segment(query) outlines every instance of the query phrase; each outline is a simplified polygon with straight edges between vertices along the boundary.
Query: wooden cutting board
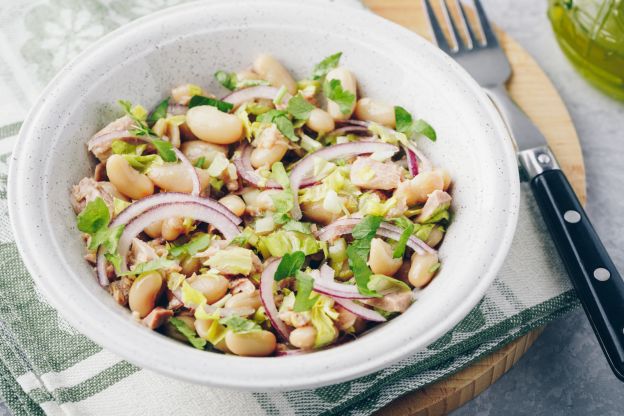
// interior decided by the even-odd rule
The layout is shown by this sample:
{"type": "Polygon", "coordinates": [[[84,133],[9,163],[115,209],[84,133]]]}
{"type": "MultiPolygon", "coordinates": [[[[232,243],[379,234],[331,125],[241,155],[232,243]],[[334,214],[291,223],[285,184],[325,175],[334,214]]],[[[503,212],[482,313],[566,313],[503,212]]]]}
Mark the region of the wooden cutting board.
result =
{"type": "MultiPolygon", "coordinates": [[[[581,149],[577,134],[568,112],[561,98],[549,79],[532,57],[516,42],[502,31],[498,31],[500,41],[512,65],[513,75],[507,86],[512,97],[528,115],[546,137],[550,146],[583,204],[586,200],[585,171],[581,149]]],[[[515,340],[491,355],[447,378],[397,399],[378,412],[379,416],[425,416],[443,415],[461,406],[478,395],[495,382],[517,362],[539,336],[543,327],[515,340]]],[[[377,14],[404,26],[431,40],[427,17],[419,0],[363,0],[366,5],[377,14]]]]}

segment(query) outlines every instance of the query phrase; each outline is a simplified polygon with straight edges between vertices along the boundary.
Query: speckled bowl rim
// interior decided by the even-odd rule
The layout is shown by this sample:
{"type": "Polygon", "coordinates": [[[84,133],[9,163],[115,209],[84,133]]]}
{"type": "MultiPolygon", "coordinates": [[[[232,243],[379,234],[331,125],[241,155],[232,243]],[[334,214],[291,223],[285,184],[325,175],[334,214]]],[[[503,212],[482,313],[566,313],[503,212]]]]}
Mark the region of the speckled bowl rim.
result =
{"type": "MultiPolygon", "coordinates": [[[[33,135],[47,100],[54,98],[49,94],[72,77],[71,72],[85,65],[105,45],[118,42],[129,33],[165,21],[175,14],[199,7],[204,9],[235,7],[244,7],[240,1],[229,5],[226,0],[207,3],[189,3],[158,12],[135,21],[107,35],[90,47],[57,75],[46,88],[23,124],[10,166],[8,185],[9,212],[18,248],[39,289],[68,322],[97,343],[141,367],[155,370],[180,379],[213,386],[254,391],[280,391],[319,387],[353,379],[381,369],[411,355],[430,344],[455,326],[477,305],[496,276],[510,248],[518,218],[519,184],[515,154],[500,115],[484,92],[470,76],[451,59],[418,35],[404,28],[365,11],[333,5],[336,14],[344,13],[375,31],[406,39],[404,49],[408,43],[426,49],[432,60],[436,60],[453,69],[453,74],[478,101],[493,131],[504,142],[498,150],[504,170],[498,173],[502,192],[497,220],[500,227],[496,231],[496,246],[487,254],[489,268],[476,280],[476,284],[451,313],[443,317],[426,331],[416,336],[401,338],[395,330],[396,339],[392,340],[393,348],[387,349],[387,340],[383,343],[375,342],[380,335],[373,333],[355,342],[309,355],[273,358],[254,358],[216,355],[200,352],[148,331],[138,334],[112,314],[108,315],[101,306],[93,306],[93,295],[86,291],[68,301],[68,294],[60,290],[48,270],[54,259],[40,255],[41,244],[52,247],[56,242],[39,240],[48,238],[30,219],[20,204],[30,186],[28,144],[36,139],[33,135]],[[95,308],[115,323],[100,331],[97,324],[104,317],[97,317],[95,308]],[[214,371],[202,372],[195,369],[195,358],[213,366],[214,371]],[[250,375],[261,369],[262,377],[250,375]]],[[[304,7],[311,13],[324,13],[323,7],[316,4],[296,5],[267,1],[261,6],[301,12],[304,7]]],[[[249,7],[259,4],[250,2],[249,7]]]]}

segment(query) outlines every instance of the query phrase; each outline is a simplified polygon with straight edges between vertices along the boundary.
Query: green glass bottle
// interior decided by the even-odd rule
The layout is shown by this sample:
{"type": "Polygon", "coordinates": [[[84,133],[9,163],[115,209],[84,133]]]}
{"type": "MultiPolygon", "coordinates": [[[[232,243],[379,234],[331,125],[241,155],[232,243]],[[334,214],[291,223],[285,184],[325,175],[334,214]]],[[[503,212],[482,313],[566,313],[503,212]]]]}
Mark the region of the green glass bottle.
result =
{"type": "Polygon", "coordinates": [[[624,100],[624,0],[549,0],[550,5],[548,14],[558,41],[563,51],[580,73],[596,86],[614,98],[624,100]]]}

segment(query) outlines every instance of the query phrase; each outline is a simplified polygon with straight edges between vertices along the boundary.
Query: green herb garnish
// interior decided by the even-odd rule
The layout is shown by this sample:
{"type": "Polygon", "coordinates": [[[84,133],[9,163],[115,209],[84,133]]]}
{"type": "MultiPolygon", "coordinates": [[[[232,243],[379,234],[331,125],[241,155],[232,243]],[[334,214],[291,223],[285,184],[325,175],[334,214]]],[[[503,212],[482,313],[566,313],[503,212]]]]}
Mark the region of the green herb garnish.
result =
{"type": "Polygon", "coordinates": [[[372,296],[378,296],[380,295],[369,289],[368,285],[372,272],[366,263],[369,255],[371,242],[375,235],[383,219],[381,216],[366,216],[353,228],[352,235],[354,240],[347,249],[347,256],[349,260],[349,266],[353,272],[356,284],[360,293],[372,296]]]}
{"type": "Polygon", "coordinates": [[[342,55],[342,52],[338,52],[325,58],[314,67],[312,73],[312,77],[315,81],[321,79],[326,76],[328,72],[338,66],[340,59],[342,55]]]}
{"type": "Polygon", "coordinates": [[[166,118],[169,101],[170,97],[168,97],[160,102],[149,115],[147,119],[148,123],[155,123],[162,118],[166,118]]]}
{"type": "Polygon", "coordinates": [[[120,273],[119,276],[139,275],[148,272],[164,269],[170,268],[177,265],[175,261],[164,258],[159,258],[146,262],[137,264],[133,269],[123,273],[120,273]]]}
{"type": "Polygon", "coordinates": [[[437,136],[435,131],[432,126],[422,119],[419,119],[414,122],[411,114],[403,108],[399,106],[395,106],[395,114],[396,130],[404,134],[408,137],[415,133],[424,135],[432,141],[436,141],[437,136]]]}
{"type": "Polygon", "coordinates": [[[305,259],[305,254],[300,251],[296,251],[292,253],[286,253],[282,258],[275,273],[274,278],[275,281],[280,281],[287,277],[297,276],[295,275],[301,268],[304,263],[305,259]]]}
{"type": "Polygon", "coordinates": [[[287,116],[287,112],[280,110],[271,110],[258,116],[256,120],[262,123],[271,123],[275,124],[279,131],[286,137],[292,141],[295,142],[299,141],[299,137],[295,134],[293,125],[291,121],[287,116]]]}
{"type": "Polygon", "coordinates": [[[402,258],[404,254],[409,237],[411,236],[414,230],[414,224],[410,222],[404,229],[396,246],[393,253],[393,258],[402,258]]]}
{"type": "Polygon", "coordinates": [[[190,344],[194,347],[198,349],[203,350],[207,344],[206,340],[198,336],[194,329],[189,326],[181,319],[173,317],[169,319],[169,323],[181,334],[186,337],[190,344]]]}
{"type": "Polygon", "coordinates": [[[227,89],[232,91],[236,89],[237,85],[237,75],[233,72],[229,73],[220,69],[219,71],[215,72],[214,75],[215,79],[223,86],[227,89]]]}
{"type": "Polygon", "coordinates": [[[319,296],[311,297],[314,283],[314,279],[309,275],[300,271],[296,272],[296,291],[297,291],[293,308],[293,312],[302,312],[310,310],[317,300],[319,296]]]}
{"type": "Polygon", "coordinates": [[[306,120],[310,117],[310,112],[316,107],[308,102],[301,94],[297,94],[291,98],[288,102],[286,110],[289,113],[296,119],[301,120],[306,120]]]}
{"type": "Polygon", "coordinates": [[[152,138],[152,143],[158,152],[161,158],[166,162],[175,162],[178,160],[176,154],[173,149],[173,145],[169,142],[160,139],[152,138]]]}
{"type": "Polygon", "coordinates": [[[336,103],[339,107],[342,114],[347,114],[351,111],[352,107],[355,102],[355,95],[349,91],[343,89],[342,85],[340,80],[336,79],[332,79],[332,80],[324,82],[323,87],[323,92],[326,98],[336,103]]]}
{"type": "Polygon", "coordinates": [[[233,109],[233,104],[216,99],[211,98],[199,95],[194,95],[196,96],[191,97],[188,107],[189,109],[197,106],[201,106],[206,105],[215,107],[219,110],[223,112],[228,113],[233,109]]]}
{"type": "Polygon", "coordinates": [[[111,228],[108,226],[110,221],[110,214],[107,206],[101,197],[97,197],[96,199],[88,203],[84,209],[77,217],[77,226],[79,230],[90,235],[91,237],[88,247],[91,251],[103,246],[105,250],[104,255],[109,254],[114,257],[119,239],[124,229],[124,225],[120,225],[111,228]]]}
{"type": "Polygon", "coordinates": [[[230,330],[235,333],[244,333],[261,331],[262,329],[257,323],[251,320],[235,315],[230,315],[219,320],[219,323],[225,326],[230,330]]]}

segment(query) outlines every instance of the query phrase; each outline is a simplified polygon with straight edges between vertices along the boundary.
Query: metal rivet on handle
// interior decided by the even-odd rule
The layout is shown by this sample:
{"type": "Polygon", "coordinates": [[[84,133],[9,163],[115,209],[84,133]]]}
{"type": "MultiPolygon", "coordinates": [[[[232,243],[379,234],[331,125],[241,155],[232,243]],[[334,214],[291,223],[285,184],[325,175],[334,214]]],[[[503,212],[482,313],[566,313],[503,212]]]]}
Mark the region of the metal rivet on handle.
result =
{"type": "Polygon", "coordinates": [[[547,154],[539,154],[537,158],[538,161],[542,164],[546,164],[550,163],[551,159],[547,154]]]}
{"type": "Polygon", "coordinates": [[[569,210],[564,213],[564,220],[567,222],[572,224],[577,223],[581,220],[581,216],[580,213],[574,210],[569,210]]]}
{"type": "Polygon", "coordinates": [[[600,281],[605,281],[609,279],[610,277],[610,273],[607,269],[603,268],[598,268],[594,270],[593,274],[594,278],[600,281]]]}

